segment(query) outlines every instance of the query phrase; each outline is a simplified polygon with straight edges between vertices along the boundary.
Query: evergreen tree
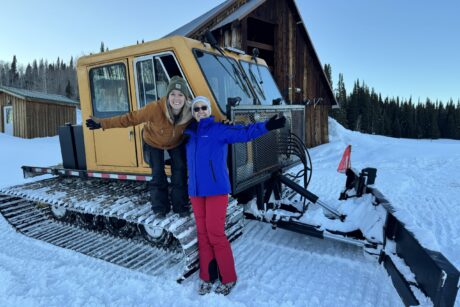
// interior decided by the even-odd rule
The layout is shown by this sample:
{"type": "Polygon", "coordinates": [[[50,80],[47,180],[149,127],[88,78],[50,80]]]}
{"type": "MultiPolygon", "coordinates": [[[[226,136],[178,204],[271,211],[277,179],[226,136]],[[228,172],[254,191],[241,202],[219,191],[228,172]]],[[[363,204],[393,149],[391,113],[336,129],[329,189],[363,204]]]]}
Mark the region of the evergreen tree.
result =
{"type": "Polygon", "coordinates": [[[73,91],[72,87],[70,83],[70,80],[68,80],[67,83],[65,90],[66,95],[69,99],[70,98],[73,96],[73,91]]]}
{"type": "Polygon", "coordinates": [[[353,91],[349,98],[347,102],[347,106],[346,110],[348,127],[351,129],[356,130],[361,126],[358,122],[359,112],[359,80],[357,80],[354,85],[353,91]]]}
{"type": "Polygon", "coordinates": [[[446,106],[446,138],[458,139],[458,134],[457,136],[456,130],[460,130],[460,127],[456,128],[456,120],[455,107],[452,100],[450,100],[450,101],[446,106]]]}
{"type": "Polygon", "coordinates": [[[7,65],[0,65],[0,85],[7,85],[8,79],[7,72],[8,70],[7,65]]]}
{"type": "Polygon", "coordinates": [[[325,64],[324,67],[324,71],[327,79],[331,88],[332,88],[333,83],[332,80],[332,69],[330,64],[325,64]]]}
{"type": "Polygon", "coordinates": [[[32,66],[32,90],[38,90],[39,78],[39,74],[38,65],[36,60],[34,60],[32,66]]]}
{"type": "Polygon", "coordinates": [[[33,89],[33,81],[32,66],[29,64],[28,63],[26,70],[24,78],[24,86],[25,88],[30,90],[33,89]]]}
{"type": "Polygon", "coordinates": [[[101,40],[100,51],[102,53],[105,51],[104,44],[101,40]]]}
{"type": "Polygon", "coordinates": [[[428,98],[426,105],[427,121],[427,126],[426,134],[427,132],[427,137],[433,139],[439,138],[440,135],[438,123],[438,117],[437,110],[435,104],[431,103],[428,98]]]}
{"type": "Polygon", "coordinates": [[[437,120],[438,124],[439,134],[441,138],[446,138],[448,134],[447,127],[447,112],[444,107],[441,101],[440,103],[437,103],[437,110],[438,116],[437,120]]]}
{"type": "Polygon", "coordinates": [[[332,110],[331,114],[333,118],[337,120],[343,127],[348,128],[347,117],[346,113],[347,105],[347,97],[345,85],[343,78],[343,74],[340,73],[336,91],[336,99],[339,105],[339,108],[333,109],[332,110]]]}
{"type": "Polygon", "coordinates": [[[16,87],[18,86],[19,76],[17,69],[17,62],[16,55],[14,55],[13,58],[12,64],[11,64],[9,72],[9,80],[8,85],[11,86],[16,87]]]}

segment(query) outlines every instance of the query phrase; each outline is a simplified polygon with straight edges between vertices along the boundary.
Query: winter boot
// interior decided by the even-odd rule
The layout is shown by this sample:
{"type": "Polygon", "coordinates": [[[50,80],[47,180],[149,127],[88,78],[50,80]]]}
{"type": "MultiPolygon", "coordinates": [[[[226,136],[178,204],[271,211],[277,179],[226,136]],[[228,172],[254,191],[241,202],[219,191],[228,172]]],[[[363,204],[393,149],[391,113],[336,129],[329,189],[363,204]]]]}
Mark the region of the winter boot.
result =
{"type": "Polygon", "coordinates": [[[170,210],[170,204],[168,198],[167,187],[161,187],[153,186],[150,191],[151,207],[154,214],[159,217],[164,217],[170,210]]]}
{"type": "Polygon", "coordinates": [[[236,282],[228,282],[230,283],[221,284],[223,283],[219,284],[219,286],[213,291],[217,294],[221,294],[225,296],[229,294],[234,286],[236,285],[236,282]]]}
{"type": "Polygon", "coordinates": [[[199,295],[204,295],[210,293],[212,289],[213,284],[212,282],[208,282],[200,279],[199,283],[198,292],[199,295]]]}

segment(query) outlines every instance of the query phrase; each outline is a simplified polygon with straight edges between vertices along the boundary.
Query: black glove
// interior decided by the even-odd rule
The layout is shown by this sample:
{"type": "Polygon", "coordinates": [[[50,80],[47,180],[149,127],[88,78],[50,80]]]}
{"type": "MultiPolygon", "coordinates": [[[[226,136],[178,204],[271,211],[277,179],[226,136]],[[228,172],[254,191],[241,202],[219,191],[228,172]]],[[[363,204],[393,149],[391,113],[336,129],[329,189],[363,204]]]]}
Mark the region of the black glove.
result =
{"type": "Polygon", "coordinates": [[[227,125],[233,125],[233,122],[228,119],[223,119],[225,120],[221,120],[221,123],[227,125]]]}
{"type": "Polygon", "coordinates": [[[266,129],[270,131],[272,130],[279,129],[285,127],[286,122],[286,118],[282,115],[281,117],[277,118],[276,119],[277,115],[275,115],[269,119],[265,124],[266,129]]]}
{"type": "Polygon", "coordinates": [[[87,127],[91,130],[99,129],[101,128],[101,124],[97,121],[93,120],[93,118],[90,118],[86,120],[86,127],[87,127]]]}

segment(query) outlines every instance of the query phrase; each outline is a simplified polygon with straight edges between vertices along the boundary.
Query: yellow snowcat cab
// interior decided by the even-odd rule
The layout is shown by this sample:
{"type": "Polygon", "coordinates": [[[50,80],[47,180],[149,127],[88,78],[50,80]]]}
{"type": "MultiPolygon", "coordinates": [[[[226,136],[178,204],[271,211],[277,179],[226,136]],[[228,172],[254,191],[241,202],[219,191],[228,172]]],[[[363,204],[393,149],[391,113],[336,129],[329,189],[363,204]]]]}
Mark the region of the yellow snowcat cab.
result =
{"type": "MultiPolygon", "coordinates": [[[[190,39],[177,36],[79,58],[77,66],[81,107],[83,120],[92,116],[100,118],[110,117],[137,110],[148,104],[166,95],[166,87],[171,77],[178,75],[186,80],[193,95],[200,95],[210,97],[213,114],[218,121],[225,119],[227,114],[228,101],[239,99],[238,105],[252,106],[256,104],[272,105],[273,100],[282,101],[281,96],[264,62],[259,58],[257,71],[252,71],[251,67],[256,65],[251,56],[235,52],[227,51],[224,56],[209,45],[190,39]],[[247,83],[246,78],[255,85],[256,93],[253,93],[247,83]],[[266,85],[260,86],[258,78],[262,78],[266,85]],[[243,69],[248,75],[243,74],[243,69]]],[[[91,131],[84,128],[84,139],[87,169],[94,172],[142,174],[150,174],[150,169],[143,156],[142,125],[134,127],[91,131]]]]}

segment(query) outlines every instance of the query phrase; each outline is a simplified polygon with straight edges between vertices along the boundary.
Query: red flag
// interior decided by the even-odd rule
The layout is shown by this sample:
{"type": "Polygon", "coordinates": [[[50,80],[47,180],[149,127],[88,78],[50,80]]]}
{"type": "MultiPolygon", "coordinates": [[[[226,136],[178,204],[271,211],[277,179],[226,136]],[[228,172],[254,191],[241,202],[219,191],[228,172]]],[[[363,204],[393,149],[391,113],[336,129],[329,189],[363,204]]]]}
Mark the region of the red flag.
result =
{"type": "Polygon", "coordinates": [[[351,168],[351,159],[350,161],[351,155],[351,145],[348,145],[345,150],[343,154],[342,158],[339,164],[337,171],[341,173],[345,173],[347,169],[351,168]]]}

